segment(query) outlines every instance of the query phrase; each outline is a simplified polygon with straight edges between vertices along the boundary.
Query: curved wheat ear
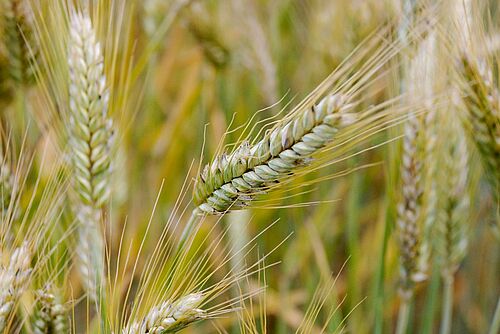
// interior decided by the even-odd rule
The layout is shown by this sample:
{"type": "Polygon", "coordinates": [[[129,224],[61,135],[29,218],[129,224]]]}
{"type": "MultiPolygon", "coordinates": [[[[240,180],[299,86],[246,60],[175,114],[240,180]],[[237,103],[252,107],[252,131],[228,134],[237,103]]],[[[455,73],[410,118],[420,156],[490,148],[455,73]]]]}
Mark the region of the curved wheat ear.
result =
{"type": "Polygon", "coordinates": [[[82,277],[91,298],[97,300],[97,293],[104,274],[104,243],[100,227],[100,211],[104,204],[109,200],[110,188],[111,159],[112,125],[107,113],[109,96],[107,90],[100,44],[97,42],[90,18],[84,14],[73,13],[71,17],[70,36],[68,48],[69,55],[68,59],[70,75],[70,134],[69,138],[74,174],[73,187],[80,200],[75,207],[80,226],[77,253],[80,259],[82,277]]]}
{"type": "Polygon", "coordinates": [[[3,332],[7,327],[11,313],[17,301],[24,291],[28,283],[29,277],[32,271],[31,266],[31,253],[27,244],[27,242],[20,247],[15,249],[10,258],[8,266],[0,269],[0,332],[3,332]]]}
{"type": "Polygon", "coordinates": [[[400,254],[400,263],[401,293],[405,298],[411,296],[414,284],[425,279],[424,266],[422,262],[422,237],[423,233],[420,218],[421,205],[420,200],[422,192],[421,178],[422,170],[418,154],[418,141],[421,130],[421,125],[418,118],[414,115],[410,115],[405,127],[404,134],[401,172],[402,192],[402,197],[397,208],[398,215],[397,222],[397,231],[399,240],[400,254]]]}
{"type": "Polygon", "coordinates": [[[467,121],[466,126],[481,155],[483,162],[496,196],[499,197],[500,167],[500,92],[494,85],[491,71],[486,67],[486,63],[481,63],[469,57],[465,56],[462,60],[462,74],[467,82],[467,94],[464,101],[467,112],[467,121]]]}
{"type": "Polygon", "coordinates": [[[122,334],[158,334],[175,333],[186,327],[192,323],[207,317],[206,312],[198,308],[203,299],[202,293],[194,293],[185,296],[173,302],[167,301],[151,309],[145,317],[140,322],[135,322],[122,330],[122,334]]]}
{"type": "Polygon", "coordinates": [[[255,194],[265,191],[267,187],[280,181],[289,176],[305,164],[310,156],[326,146],[340,129],[353,123],[356,116],[350,112],[352,106],[340,95],[331,95],[326,97],[317,104],[309,108],[280,124],[267,134],[259,142],[252,146],[248,142],[244,142],[230,155],[224,154],[216,158],[211,164],[207,165],[196,181],[194,192],[194,201],[201,211],[211,214],[222,213],[232,208],[244,207],[250,202],[255,194]]]}
{"type": "Polygon", "coordinates": [[[34,78],[34,73],[31,65],[35,52],[35,44],[32,40],[33,35],[31,29],[29,16],[30,12],[27,7],[27,0],[7,0],[3,2],[3,18],[5,38],[5,42],[9,64],[9,70],[10,76],[17,84],[26,84],[32,82],[34,78]]]}
{"type": "Polygon", "coordinates": [[[33,334],[65,334],[69,332],[68,327],[68,317],[66,308],[61,304],[60,304],[55,295],[43,290],[39,290],[37,293],[37,307],[33,323],[33,334]]]}

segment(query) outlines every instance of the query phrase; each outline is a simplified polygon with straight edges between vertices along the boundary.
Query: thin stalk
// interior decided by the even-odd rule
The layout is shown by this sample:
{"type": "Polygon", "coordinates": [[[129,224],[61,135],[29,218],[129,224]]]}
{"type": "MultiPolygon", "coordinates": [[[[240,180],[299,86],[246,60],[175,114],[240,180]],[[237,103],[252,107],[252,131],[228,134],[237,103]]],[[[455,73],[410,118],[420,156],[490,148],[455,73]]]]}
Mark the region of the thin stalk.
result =
{"type": "Polygon", "coordinates": [[[442,312],[441,319],[440,334],[447,334],[451,332],[452,311],[453,305],[453,293],[454,279],[453,274],[449,273],[443,275],[443,289],[444,289],[443,293],[442,312]]]}
{"type": "MultiPolygon", "coordinates": [[[[226,222],[229,234],[229,239],[228,243],[231,248],[231,270],[236,273],[244,272],[245,268],[245,259],[244,254],[240,250],[245,248],[249,241],[248,232],[248,226],[247,224],[250,219],[250,214],[249,210],[242,210],[231,213],[228,217],[226,222]]],[[[238,298],[243,291],[244,294],[244,286],[234,286],[232,293],[233,298],[238,298]]],[[[240,333],[240,328],[239,324],[235,324],[230,332],[235,334],[240,333]]]]}
{"type": "Polygon", "coordinates": [[[500,296],[499,298],[496,307],[491,325],[489,332],[489,334],[495,334],[500,332],[500,296]]]}
{"type": "Polygon", "coordinates": [[[192,212],[184,228],[178,243],[178,250],[181,250],[198,224],[197,224],[200,220],[200,212],[198,208],[195,208],[192,212]]]}
{"type": "Polygon", "coordinates": [[[397,325],[396,334],[406,334],[407,332],[408,325],[409,321],[410,305],[411,297],[405,297],[407,298],[402,298],[402,301],[400,305],[398,317],[398,321],[397,325]]]}
{"type": "MultiPolygon", "coordinates": [[[[359,284],[359,274],[358,270],[359,266],[359,229],[360,219],[359,214],[361,211],[363,188],[363,176],[359,173],[354,173],[351,178],[352,185],[348,196],[347,213],[346,232],[348,252],[350,256],[348,263],[348,289],[349,293],[347,297],[348,299],[348,309],[354,309],[361,298],[360,299],[359,284]]],[[[366,324],[361,321],[351,321],[350,325],[354,327],[350,328],[355,332],[360,332],[362,327],[366,324]]]]}
{"type": "Polygon", "coordinates": [[[16,119],[17,123],[15,124],[10,124],[10,125],[15,127],[17,131],[18,134],[22,134],[24,130],[26,127],[26,122],[27,108],[26,95],[24,89],[25,88],[18,88],[16,93],[15,94],[15,99],[16,119]]]}
{"type": "Polygon", "coordinates": [[[433,332],[433,326],[436,313],[436,305],[439,292],[440,288],[441,275],[440,275],[436,265],[434,265],[432,272],[433,274],[431,278],[426,297],[426,302],[424,310],[424,314],[422,324],[421,333],[425,334],[429,334],[433,332]]]}
{"type": "Polygon", "coordinates": [[[396,185],[394,185],[398,168],[395,157],[397,156],[398,152],[397,148],[392,145],[385,151],[385,161],[390,161],[385,171],[386,178],[385,183],[386,194],[385,195],[385,215],[383,231],[383,236],[377,262],[378,264],[376,271],[374,289],[374,312],[375,316],[374,323],[374,334],[380,334],[384,333],[384,314],[385,292],[384,290],[386,258],[389,240],[395,223],[396,212],[395,197],[394,190],[396,185]]]}

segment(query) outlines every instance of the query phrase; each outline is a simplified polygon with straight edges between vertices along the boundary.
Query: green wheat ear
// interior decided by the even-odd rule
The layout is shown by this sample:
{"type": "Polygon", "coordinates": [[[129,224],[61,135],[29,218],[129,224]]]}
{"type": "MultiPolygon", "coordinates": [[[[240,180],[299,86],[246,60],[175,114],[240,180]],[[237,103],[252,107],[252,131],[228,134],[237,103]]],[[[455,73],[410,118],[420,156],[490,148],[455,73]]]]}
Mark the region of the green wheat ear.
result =
{"type": "Polygon", "coordinates": [[[239,208],[247,206],[255,195],[265,190],[271,185],[279,182],[304,165],[308,158],[331,142],[339,130],[353,123],[357,117],[351,111],[352,105],[340,95],[331,95],[326,97],[317,104],[300,113],[296,113],[293,118],[281,123],[254,145],[244,142],[233,153],[228,155],[224,154],[216,157],[212,163],[206,166],[196,181],[194,192],[194,202],[202,212],[211,214],[222,213],[232,208],[239,208]]]}
{"type": "Polygon", "coordinates": [[[24,0],[5,0],[0,7],[2,11],[6,50],[9,66],[8,71],[12,80],[18,84],[30,84],[34,82],[34,73],[32,64],[36,57],[37,49],[33,36],[31,21],[31,12],[28,5],[28,1],[24,0]]]}
{"type": "Polygon", "coordinates": [[[112,124],[108,114],[108,105],[109,95],[106,84],[103,59],[100,45],[97,41],[90,17],[85,14],[73,13],[71,17],[69,36],[68,59],[70,78],[69,96],[70,100],[70,127],[69,140],[73,169],[73,190],[79,199],[75,204],[76,217],[79,224],[79,239],[77,251],[80,261],[80,270],[83,282],[91,298],[97,301],[104,274],[104,242],[101,230],[101,209],[109,202],[110,191],[112,124]]]}
{"type": "Polygon", "coordinates": [[[466,82],[466,88],[464,101],[467,116],[465,122],[466,127],[470,135],[482,157],[483,164],[496,196],[498,198],[500,174],[500,93],[497,87],[494,85],[492,73],[486,62],[478,61],[472,57],[464,56],[462,59],[462,74],[466,82]]]}

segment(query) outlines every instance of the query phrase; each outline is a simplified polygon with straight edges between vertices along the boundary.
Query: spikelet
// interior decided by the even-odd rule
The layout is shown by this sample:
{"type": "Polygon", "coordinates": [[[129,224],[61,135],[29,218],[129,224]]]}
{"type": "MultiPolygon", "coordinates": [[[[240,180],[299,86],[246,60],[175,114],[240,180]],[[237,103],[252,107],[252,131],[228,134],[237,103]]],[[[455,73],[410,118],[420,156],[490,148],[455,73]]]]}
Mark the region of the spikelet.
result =
{"type": "Polygon", "coordinates": [[[6,0],[2,2],[3,22],[6,48],[9,65],[9,73],[12,80],[18,84],[28,84],[33,82],[34,76],[34,72],[31,65],[36,54],[36,47],[32,37],[30,11],[26,0],[6,0]]]}
{"type": "Polygon", "coordinates": [[[37,302],[35,314],[33,322],[33,334],[65,334],[69,332],[67,310],[60,302],[55,295],[44,290],[39,290],[37,293],[37,302]]]}
{"type": "Polygon", "coordinates": [[[499,197],[500,167],[500,93],[498,89],[494,84],[491,69],[489,69],[487,63],[471,57],[465,56],[462,59],[462,74],[467,84],[464,101],[467,116],[464,124],[482,157],[483,164],[494,191],[495,196],[499,197]]]}
{"type": "Polygon", "coordinates": [[[31,266],[31,252],[26,242],[20,247],[15,249],[10,258],[9,263],[6,267],[0,268],[0,332],[3,332],[8,324],[10,316],[19,298],[26,288],[32,271],[31,266]]]}
{"type": "Polygon", "coordinates": [[[468,155],[466,142],[463,133],[459,127],[452,127],[454,131],[448,131],[448,135],[446,140],[443,144],[444,148],[443,161],[440,170],[441,187],[440,191],[442,202],[440,205],[439,216],[437,223],[437,249],[440,255],[443,274],[444,276],[453,275],[465,254],[467,243],[467,217],[470,201],[467,190],[468,174],[468,155]]]}
{"type": "Polygon", "coordinates": [[[244,142],[232,153],[228,155],[224,154],[216,158],[211,164],[207,165],[196,181],[194,192],[194,201],[200,210],[209,214],[215,214],[222,213],[230,209],[245,207],[252,199],[254,195],[264,191],[270,186],[288,177],[307,162],[310,157],[331,142],[337,132],[341,129],[354,122],[355,116],[351,111],[352,105],[345,100],[341,94],[327,96],[316,105],[295,115],[295,117],[281,123],[265,135],[263,139],[251,146],[248,142],[244,142]]]}
{"type": "Polygon", "coordinates": [[[73,180],[73,189],[79,197],[79,202],[75,204],[76,215],[80,225],[79,234],[79,242],[77,252],[81,262],[80,267],[83,281],[91,298],[96,300],[99,286],[104,275],[104,242],[100,227],[100,210],[109,201],[110,189],[112,126],[107,110],[109,97],[107,89],[100,44],[97,42],[90,18],[86,14],[73,13],[71,17],[70,32],[70,38],[68,48],[69,55],[68,60],[70,72],[70,129],[69,140],[74,173],[73,180]]]}
{"type": "Polygon", "coordinates": [[[186,327],[194,322],[206,318],[206,312],[198,308],[203,299],[202,293],[194,293],[185,296],[175,301],[167,301],[151,309],[145,317],[140,322],[135,322],[122,330],[122,334],[158,334],[175,333],[186,327]]]}

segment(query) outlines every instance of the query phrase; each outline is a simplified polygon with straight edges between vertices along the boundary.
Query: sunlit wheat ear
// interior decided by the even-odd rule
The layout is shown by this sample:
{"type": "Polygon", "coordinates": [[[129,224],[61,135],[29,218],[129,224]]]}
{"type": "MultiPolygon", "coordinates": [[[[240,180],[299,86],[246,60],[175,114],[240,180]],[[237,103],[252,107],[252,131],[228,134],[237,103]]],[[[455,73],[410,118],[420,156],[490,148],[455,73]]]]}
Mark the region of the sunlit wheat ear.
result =
{"type": "Polygon", "coordinates": [[[4,32],[5,44],[8,56],[9,68],[9,72],[12,80],[19,84],[27,84],[34,82],[34,73],[31,66],[35,56],[37,49],[33,39],[32,29],[29,15],[30,11],[27,0],[4,0],[1,4],[4,32]]]}
{"type": "Polygon", "coordinates": [[[76,216],[80,225],[77,251],[80,261],[80,268],[83,282],[86,286],[91,298],[97,300],[97,293],[104,274],[104,243],[100,225],[101,208],[109,201],[110,185],[111,143],[112,139],[111,120],[108,116],[108,94],[104,72],[104,67],[100,44],[96,40],[95,33],[90,19],[87,15],[79,13],[72,13],[70,25],[68,51],[68,59],[70,78],[69,96],[70,100],[70,121],[69,144],[73,170],[73,189],[79,200],[75,205],[76,216]]]}
{"type": "Polygon", "coordinates": [[[32,271],[31,264],[31,259],[32,255],[27,242],[20,247],[15,249],[11,256],[7,265],[0,268],[0,332],[3,332],[7,326],[14,308],[20,297],[27,287],[29,277],[32,271]]]}
{"type": "Polygon", "coordinates": [[[173,333],[179,331],[194,322],[206,318],[206,312],[198,308],[203,298],[202,293],[193,293],[185,296],[173,301],[167,301],[157,306],[153,307],[147,315],[141,320],[123,329],[121,334],[142,334],[147,333],[156,334],[173,333]]]}
{"type": "Polygon", "coordinates": [[[405,125],[404,132],[403,147],[401,167],[401,183],[402,195],[397,207],[397,236],[399,240],[401,292],[404,297],[411,295],[414,284],[426,278],[422,265],[421,259],[422,253],[422,237],[423,233],[420,219],[421,205],[420,201],[422,192],[421,177],[421,165],[418,147],[419,134],[422,132],[420,120],[416,116],[411,116],[405,125]]]}
{"type": "Polygon", "coordinates": [[[68,316],[68,312],[65,306],[58,299],[57,295],[45,290],[40,290],[36,292],[36,308],[33,323],[33,334],[64,334],[69,333],[68,316]]]}
{"type": "Polygon", "coordinates": [[[462,74],[465,81],[465,94],[464,103],[467,115],[466,120],[466,129],[469,131],[470,137],[475,143],[477,148],[481,155],[486,172],[492,185],[495,196],[499,199],[500,175],[500,93],[498,87],[494,85],[492,72],[487,63],[466,55],[462,59],[462,74]]]}
{"type": "Polygon", "coordinates": [[[230,155],[223,154],[215,159],[211,164],[207,165],[196,181],[194,193],[194,200],[199,209],[209,214],[222,213],[231,208],[244,207],[251,201],[253,196],[266,190],[266,187],[279,182],[307,163],[308,158],[332,141],[338,131],[354,122],[356,117],[351,111],[352,105],[341,95],[329,95],[316,104],[277,126],[254,145],[244,142],[230,155]]]}

